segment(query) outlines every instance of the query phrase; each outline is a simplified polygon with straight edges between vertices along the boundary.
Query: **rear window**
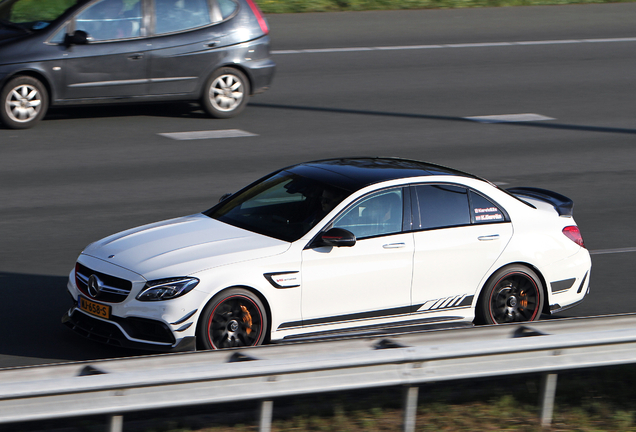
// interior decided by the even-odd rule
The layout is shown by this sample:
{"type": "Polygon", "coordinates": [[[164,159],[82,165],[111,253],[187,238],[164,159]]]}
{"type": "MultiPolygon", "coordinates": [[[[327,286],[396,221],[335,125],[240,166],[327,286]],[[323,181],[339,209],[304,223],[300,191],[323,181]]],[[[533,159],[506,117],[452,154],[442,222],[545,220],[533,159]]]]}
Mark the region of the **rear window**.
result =
{"type": "Polygon", "coordinates": [[[471,210],[472,222],[478,224],[498,222],[503,222],[506,218],[502,210],[492,202],[479,194],[472,191],[470,191],[471,210]]]}
{"type": "Polygon", "coordinates": [[[414,229],[433,229],[453,226],[468,225],[471,223],[467,190],[465,188],[452,185],[421,185],[415,187],[416,204],[419,211],[420,220],[414,220],[414,229]]]}

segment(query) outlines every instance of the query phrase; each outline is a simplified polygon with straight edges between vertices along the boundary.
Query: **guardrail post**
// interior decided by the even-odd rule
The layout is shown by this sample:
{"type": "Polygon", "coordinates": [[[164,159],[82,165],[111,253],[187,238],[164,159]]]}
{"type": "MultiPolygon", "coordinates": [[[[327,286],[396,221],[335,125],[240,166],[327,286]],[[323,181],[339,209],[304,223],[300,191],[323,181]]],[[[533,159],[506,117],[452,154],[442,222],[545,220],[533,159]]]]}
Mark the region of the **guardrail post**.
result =
{"type": "Polygon", "coordinates": [[[558,374],[542,374],[541,384],[540,401],[541,408],[540,415],[540,422],[542,427],[548,427],[552,423],[554,404],[558,374]]]}
{"type": "Polygon", "coordinates": [[[273,413],[273,401],[268,400],[261,401],[259,417],[259,432],[271,432],[271,425],[273,413]]]}
{"type": "Polygon", "coordinates": [[[404,387],[403,396],[404,398],[403,402],[404,406],[403,411],[403,432],[415,432],[418,398],[418,394],[419,388],[416,386],[408,386],[404,387]]]}
{"type": "Polygon", "coordinates": [[[109,432],[122,432],[123,430],[123,416],[121,415],[114,415],[110,416],[109,428],[109,432]]]}

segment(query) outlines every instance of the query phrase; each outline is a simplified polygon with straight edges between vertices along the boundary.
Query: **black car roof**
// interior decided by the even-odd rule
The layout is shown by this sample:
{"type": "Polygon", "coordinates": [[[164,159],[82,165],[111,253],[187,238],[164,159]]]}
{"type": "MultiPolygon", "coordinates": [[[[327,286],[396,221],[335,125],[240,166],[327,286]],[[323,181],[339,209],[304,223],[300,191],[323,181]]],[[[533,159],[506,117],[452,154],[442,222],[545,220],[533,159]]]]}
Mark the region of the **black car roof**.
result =
{"type": "Polygon", "coordinates": [[[311,178],[333,186],[353,192],[369,185],[385,181],[405,178],[438,175],[449,175],[466,177],[483,180],[471,174],[436,164],[407,159],[379,157],[361,157],[359,158],[347,158],[329,159],[307,162],[289,167],[282,170],[306,177],[311,178]]]}

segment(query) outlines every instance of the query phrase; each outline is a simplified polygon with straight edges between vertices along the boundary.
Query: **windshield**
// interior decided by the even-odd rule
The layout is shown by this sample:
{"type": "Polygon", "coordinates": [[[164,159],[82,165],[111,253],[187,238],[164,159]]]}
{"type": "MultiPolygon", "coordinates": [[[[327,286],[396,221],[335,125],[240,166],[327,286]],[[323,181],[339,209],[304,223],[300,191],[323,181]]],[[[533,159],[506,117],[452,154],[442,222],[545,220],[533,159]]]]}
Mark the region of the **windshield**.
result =
{"type": "Polygon", "coordinates": [[[311,229],[348,195],[346,191],[327,185],[315,180],[287,172],[282,171],[242,191],[204,213],[211,218],[245,229],[279,239],[291,242],[299,239],[311,229]]]}
{"type": "Polygon", "coordinates": [[[0,23],[7,27],[18,28],[28,31],[33,30],[37,31],[45,28],[52,22],[58,18],[71,7],[77,4],[81,0],[7,0],[0,3],[0,23]]]}

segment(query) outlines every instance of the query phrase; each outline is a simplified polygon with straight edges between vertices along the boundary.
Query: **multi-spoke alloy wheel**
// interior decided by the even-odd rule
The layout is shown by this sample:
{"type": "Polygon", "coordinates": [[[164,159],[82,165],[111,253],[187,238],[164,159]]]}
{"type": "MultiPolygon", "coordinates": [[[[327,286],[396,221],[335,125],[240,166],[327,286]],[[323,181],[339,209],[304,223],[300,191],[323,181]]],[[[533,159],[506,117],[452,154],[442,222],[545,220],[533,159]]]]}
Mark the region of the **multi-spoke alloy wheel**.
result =
{"type": "Polygon", "coordinates": [[[1,96],[3,105],[0,115],[4,124],[8,127],[16,129],[21,128],[28,128],[34,126],[44,115],[48,106],[48,96],[45,88],[39,80],[28,76],[20,76],[9,81],[3,90],[1,96]]]}
{"type": "Polygon", "coordinates": [[[207,112],[212,116],[218,118],[229,118],[238,115],[244,108],[249,97],[249,84],[244,74],[236,69],[230,68],[221,68],[209,79],[206,85],[202,102],[207,112]]]}
{"type": "Polygon", "coordinates": [[[477,320],[481,323],[496,324],[539,320],[543,306],[543,288],[540,280],[532,270],[522,266],[508,266],[495,273],[490,279],[486,286],[480,299],[476,313],[477,320]]]}
{"type": "Polygon", "coordinates": [[[199,324],[199,340],[204,349],[216,349],[259,345],[263,342],[267,329],[267,316],[260,300],[250,292],[242,289],[234,288],[223,292],[212,300],[205,309],[199,324]]]}

